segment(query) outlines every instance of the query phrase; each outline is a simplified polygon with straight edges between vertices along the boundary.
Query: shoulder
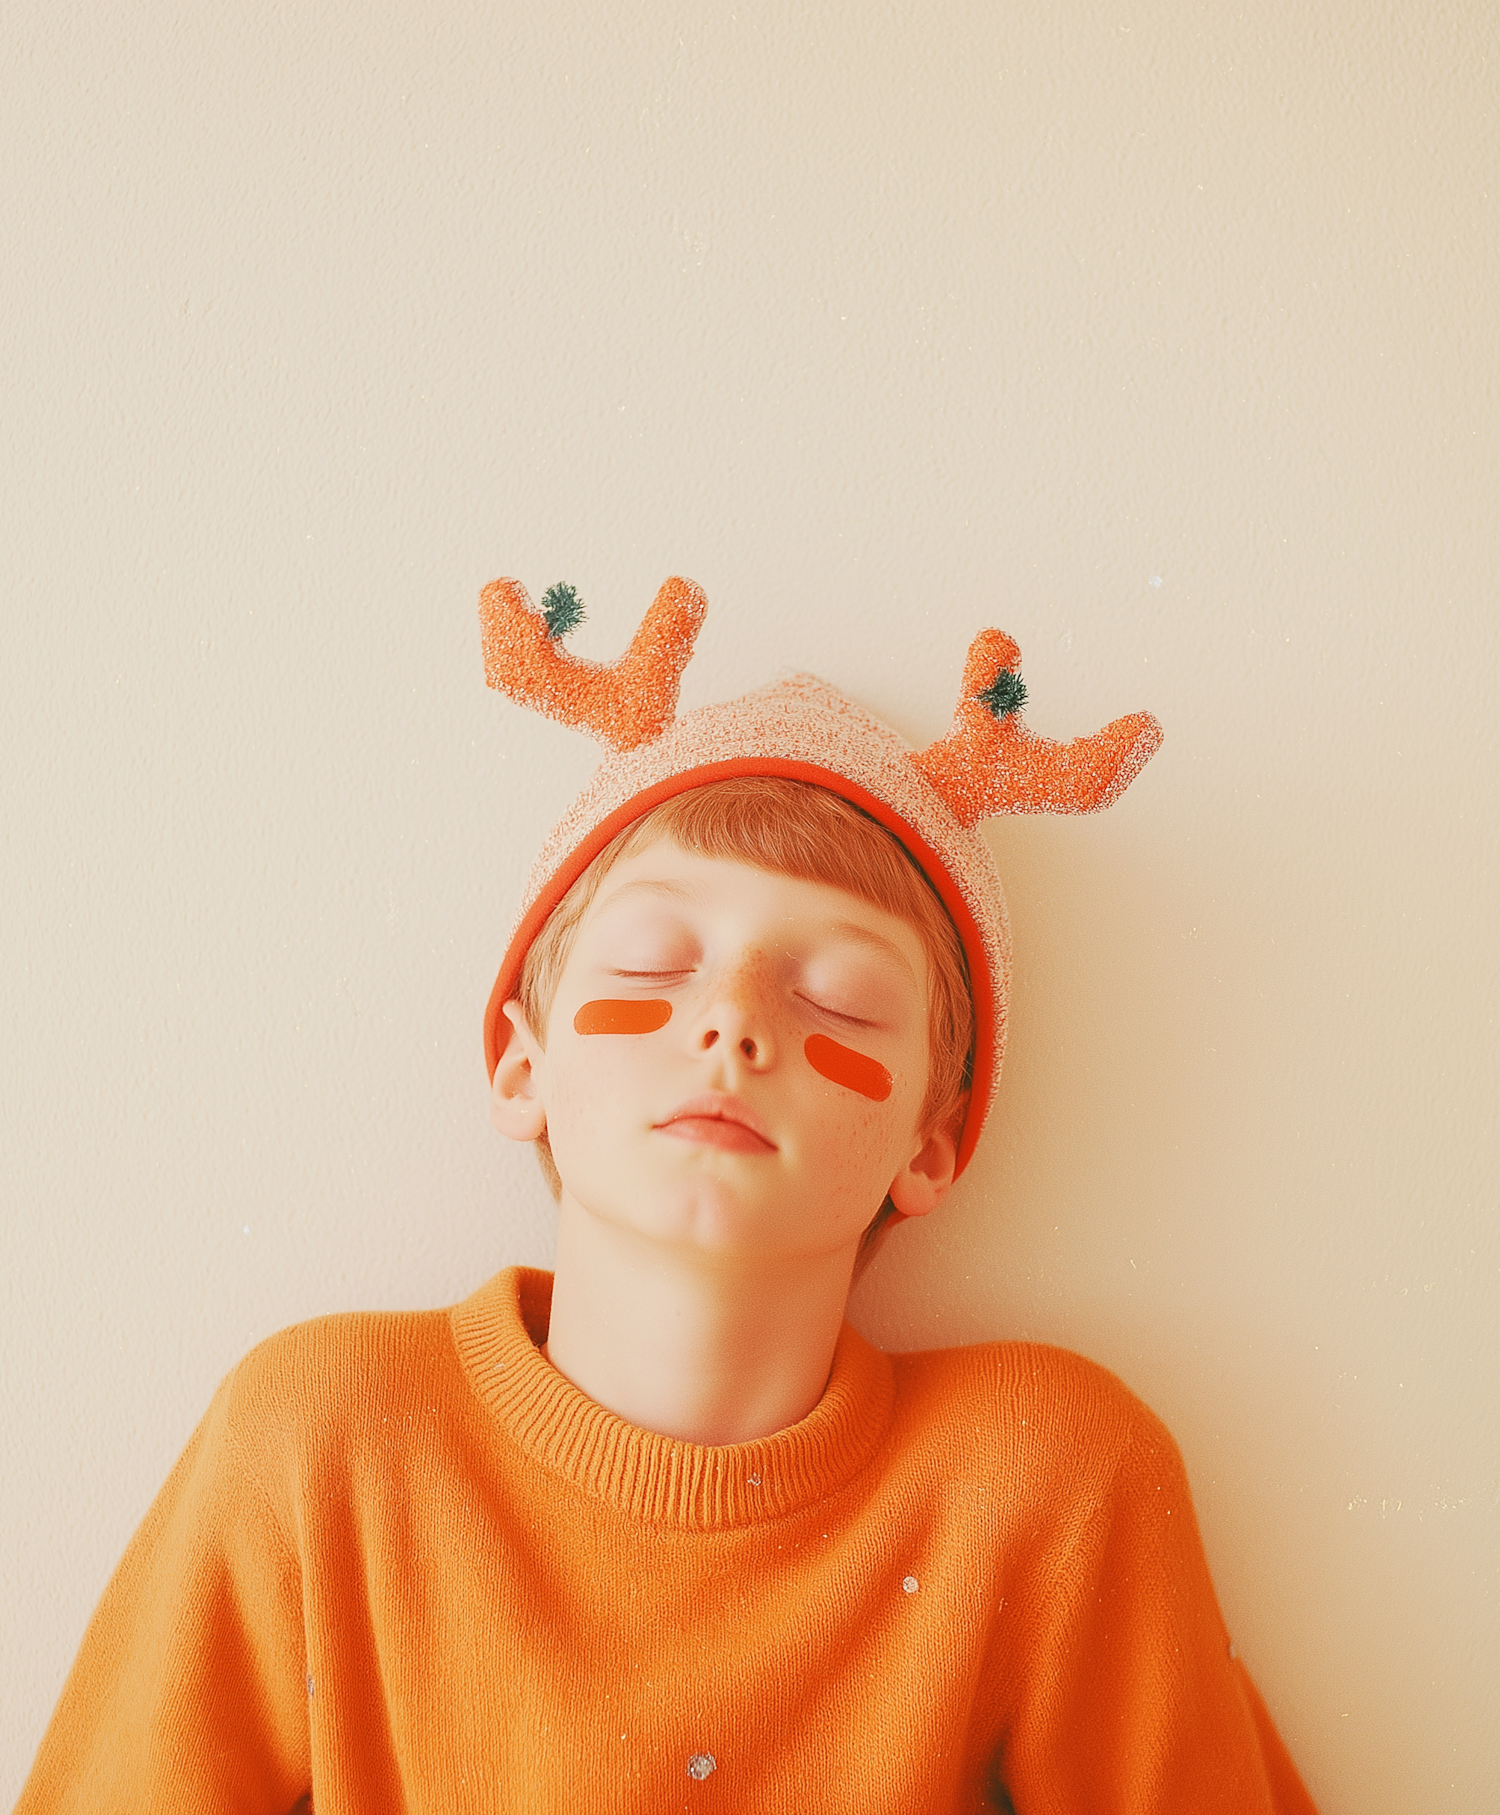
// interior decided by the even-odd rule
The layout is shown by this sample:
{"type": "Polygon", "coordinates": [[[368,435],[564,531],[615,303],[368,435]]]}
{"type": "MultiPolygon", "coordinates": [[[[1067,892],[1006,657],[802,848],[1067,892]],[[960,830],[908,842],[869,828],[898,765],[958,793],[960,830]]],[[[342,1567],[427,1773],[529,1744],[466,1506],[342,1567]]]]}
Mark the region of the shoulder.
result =
{"type": "Polygon", "coordinates": [[[337,1312],[292,1325],[263,1340],[247,1353],[228,1376],[246,1406],[270,1397],[280,1403],[309,1401],[330,1404],[366,1394],[408,1374],[414,1368],[422,1372],[441,1360],[449,1343],[449,1311],[337,1312]]]}
{"type": "Polygon", "coordinates": [[[1097,1430],[1102,1434],[1158,1422],[1147,1406],[1109,1369],[1075,1352],[1045,1344],[1022,1342],[989,1342],[947,1349],[893,1354],[889,1357],[902,1390],[941,1405],[1039,1418],[1047,1428],[1078,1435],[1097,1430]]]}
{"type": "Polygon", "coordinates": [[[997,1342],[891,1356],[903,1411],[943,1442],[962,1442],[971,1455],[984,1455],[1039,1487],[1068,1482],[1074,1491],[1106,1494],[1123,1473],[1145,1472],[1176,1478],[1182,1463],[1171,1434],[1148,1406],[1112,1371],[1070,1350],[1037,1343],[997,1342]]]}
{"type": "Polygon", "coordinates": [[[247,1459],[274,1470],[277,1459],[298,1468],[314,1456],[357,1451],[428,1423],[462,1397],[462,1380],[454,1359],[448,1310],[418,1312],[356,1312],[331,1315],[292,1325],[262,1341],[239,1361],[220,1386],[209,1418],[217,1416],[227,1443],[247,1459]]]}

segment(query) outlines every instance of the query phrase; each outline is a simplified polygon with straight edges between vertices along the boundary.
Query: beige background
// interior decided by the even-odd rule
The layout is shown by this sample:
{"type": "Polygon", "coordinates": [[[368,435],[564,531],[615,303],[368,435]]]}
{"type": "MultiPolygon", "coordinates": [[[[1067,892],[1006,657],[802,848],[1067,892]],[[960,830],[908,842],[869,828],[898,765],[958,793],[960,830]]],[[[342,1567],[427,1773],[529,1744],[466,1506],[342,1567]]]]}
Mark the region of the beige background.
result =
{"type": "Polygon", "coordinates": [[[2,1803],[16,1793],[95,1598],[221,1373],[262,1334],[322,1310],[448,1302],[509,1261],[548,1261],[550,1207],[529,1159],[486,1126],[479,1017],[527,858],[592,764],[591,745],[484,692],[474,600],[495,574],[575,582],[593,614],[574,647],[612,657],[668,572],[697,578],[712,604],[684,701],[720,698],[793,665],[824,673],[923,743],[945,728],[970,634],[993,621],[1021,641],[1036,730],[1068,737],[1146,705],[1167,725],[1166,747],[1109,816],[993,828],[1014,911],[1018,980],[1003,1106],[951,1211],[894,1241],[856,1300],[857,1322],[896,1348],[1024,1334],[1074,1345],[1119,1370],[1178,1434],[1228,1618],[1325,1815],[1477,1815],[1500,1806],[1496,959],[1497,35],[1493,5],[776,4],[80,6],[11,0],[3,41],[3,959],[2,1803]]]}

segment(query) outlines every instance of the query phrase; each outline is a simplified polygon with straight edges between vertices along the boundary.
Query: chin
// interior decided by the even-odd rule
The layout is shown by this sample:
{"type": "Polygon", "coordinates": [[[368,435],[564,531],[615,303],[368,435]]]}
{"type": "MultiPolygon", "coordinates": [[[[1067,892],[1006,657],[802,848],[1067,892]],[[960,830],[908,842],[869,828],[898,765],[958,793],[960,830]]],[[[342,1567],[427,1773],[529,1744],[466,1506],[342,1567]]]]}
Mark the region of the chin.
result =
{"type": "Polygon", "coordinates": [[[765,1243],[769,1220],[767,1209],[719,1180],[700,1179],[687,1183],[677,1181],[653,1195],[649,1202],[632,1206],[611,1219],[652,1240],[722,1256],[748,1258],[773,1252],[765,1243]]]}

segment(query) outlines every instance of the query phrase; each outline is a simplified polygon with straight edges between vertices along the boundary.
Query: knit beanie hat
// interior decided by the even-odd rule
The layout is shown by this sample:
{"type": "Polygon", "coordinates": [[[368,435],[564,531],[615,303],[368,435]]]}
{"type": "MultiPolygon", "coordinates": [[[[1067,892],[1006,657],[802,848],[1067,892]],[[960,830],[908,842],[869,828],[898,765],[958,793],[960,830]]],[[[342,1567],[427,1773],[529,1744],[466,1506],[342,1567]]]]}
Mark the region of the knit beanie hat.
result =
{"type": "Polygon", "coordinates": [[[491,1078],[510,1030],[501,1006],[516,996],[523,962],[533,940],[572,884],[619,833],[665,799],[730,777],[773,776],[812,782],[855,804],[895,835],[918,864],[956,926],[967,962],[975,1019],[972,1087],[956,1160],[960,1172],[970,1159],[997,1088],[1005,1041],[1010,958],[1008,918],[1000,878],[977,826],[999,813],[1088,813],[1112,804],[1162,742],[1161,727],[1145,712],[1118,719],[1094,735],[1063,744],[1036,737],[1019,722],[1026,696],[1017,644],[997,629],[982,630],[969,647],[955,718],[947,734],[921,752],[833,687],[810,675],[796,674],[734,700],[675,716],[680,681],[707,603],[693,582],[671,577],[661,588],[625,655],[611,666],[582,660],[564,651],[560,639],[583,618],[572,587],[552,587],[538,612],[519,581],[496,579],[480,595],[486,683],[526,706],[588,732],[610,749],[594,776],[546,840],[531,869],[520,910],[485,1015],[485,1048],[491,1078]]]}

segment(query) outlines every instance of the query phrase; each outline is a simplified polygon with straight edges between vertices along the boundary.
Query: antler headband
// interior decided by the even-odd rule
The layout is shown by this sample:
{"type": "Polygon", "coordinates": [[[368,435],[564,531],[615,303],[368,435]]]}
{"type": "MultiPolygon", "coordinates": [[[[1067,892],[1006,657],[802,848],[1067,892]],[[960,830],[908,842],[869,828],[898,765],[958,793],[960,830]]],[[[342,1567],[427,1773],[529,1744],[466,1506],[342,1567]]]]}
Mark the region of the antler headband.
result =
{"type": "Polygon", "coordinates": [[[1003,813],[1079,813],[1099,810],[1115,801],[1162,742],[1162,728],[1147,712],[1119,718],[1093,735],[1062,744],[1032,734],[1019,720],[1026,698],[1017,643],[997,629],[982,630],[970,645],[953,724],[944,736],[921,751],[816,677],[798,675],[730,702],[675,717],[680,681],[706,610],[704,594],[691,580],[667,579],[624,655],[611,665],[585,661],[566,652],[560,640],[583,616],[572,587],[553,587],[537,612],[519,581],[499,579],[484,588],[479,603],[487,684],[534,710],[587,731],[613,750],[539,853],[486,1016],[486,1052],[492,1076],[508,1026],[499,1010],[515,993],[525,952],[546,918],[587,864],[623,829],[665,798],[734,774],[782,775],[814,782],[855,802],[901,839],[948,908],[965,948],[976,1015],[973,1085],[957,1164],[966,1165],[993,1097],[1004,1047],[1010,944],[1003,892],[987,847],[976,829],[983,819],[1003,813]]]}

